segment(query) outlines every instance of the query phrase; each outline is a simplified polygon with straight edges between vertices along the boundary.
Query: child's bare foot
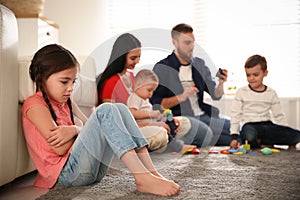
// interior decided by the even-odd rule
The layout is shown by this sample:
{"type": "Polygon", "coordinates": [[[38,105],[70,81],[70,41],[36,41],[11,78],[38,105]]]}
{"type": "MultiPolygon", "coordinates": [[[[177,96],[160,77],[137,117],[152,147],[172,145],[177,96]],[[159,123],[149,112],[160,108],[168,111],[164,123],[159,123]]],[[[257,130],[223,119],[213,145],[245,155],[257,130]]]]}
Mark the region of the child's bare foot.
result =
{"type": "Polygon", "coordinates": [[[169,180],[158,177],[150,173],[142,173],[140,174],[134,174],[134,175],[136,182],[136,186],[138,191],[144,193],[148,193],[161,196],[169,196],[178,195],[180,192],[180,186],[174,182],[169,180]]]}
{"type": "Polygon", "coordinates": [[[151,172],[153,175],[163,179],[167,180],[165,177],[158,172],[156,171],[151,172]]]}
{"type": "Polygon", "coordinates": [[[292,150],[296,150],[296,145],[289,145],[289,148],[287,149],[292,150]]]}
{"type": "Polygon", "coordinates": [[[273,145],[262,145],[259,147],[264,148],[273,148],[273,145]]]}

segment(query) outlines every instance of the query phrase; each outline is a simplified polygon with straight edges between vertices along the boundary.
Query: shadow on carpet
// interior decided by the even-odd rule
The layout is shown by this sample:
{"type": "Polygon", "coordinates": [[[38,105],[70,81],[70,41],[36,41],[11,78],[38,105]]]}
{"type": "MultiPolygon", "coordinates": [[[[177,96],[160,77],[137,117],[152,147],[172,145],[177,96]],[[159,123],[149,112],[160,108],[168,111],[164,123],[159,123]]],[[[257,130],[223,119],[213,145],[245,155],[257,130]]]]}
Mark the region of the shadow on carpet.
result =
{"type": "Polygon", "coordinates": [[[293,200],[300,199],[300,151],[282,151],[271,155],[264,155],[260,154],[254,155],[237,155],[215,154],[186,155],[156,154],[151,154],[154,164],[162,175],[177,182],[181,187],[181,192],[178,196],[170,197],[163,197],[147,194],[140,193],[135,190],[135,185],[133,177],[120,161],[114,159],[112,165],[107,174],[100,183],[82,187],[57,187],[51,190],[46,194],[37,199],[42,200],[70,199],[79,200],[92,200],[96,199],[107,200],[112,200],[141,199],[145,200],[156,199],[238,199],[283,200],[293,200]]]}

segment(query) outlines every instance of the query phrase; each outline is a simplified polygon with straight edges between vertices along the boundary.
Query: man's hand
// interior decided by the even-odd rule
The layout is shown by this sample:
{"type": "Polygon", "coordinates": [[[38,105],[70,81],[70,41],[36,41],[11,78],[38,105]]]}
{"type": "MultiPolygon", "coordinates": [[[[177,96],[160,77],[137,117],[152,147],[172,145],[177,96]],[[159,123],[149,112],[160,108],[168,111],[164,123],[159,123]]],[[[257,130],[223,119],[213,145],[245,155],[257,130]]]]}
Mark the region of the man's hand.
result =
{"type": "Polygon", "coordinates": [[[221,69],[220,67],[219,72],[220,72],[218,76],[219,78],[219,82],[223,83],[227,81],[228,76],[228,72],[227,69],[221,69]]]}
{"type": "Polygon", "coordinates": [[[192,96],[193,95],[195,94],[193,93],[198,93],[199,91],[197,87],[196,88],[194,84],[188,87],[184,87],[184,90],[182,94],[178,96],[179,98],[179,102],[182,102],[188,99],[188,97],[192,96]]]}

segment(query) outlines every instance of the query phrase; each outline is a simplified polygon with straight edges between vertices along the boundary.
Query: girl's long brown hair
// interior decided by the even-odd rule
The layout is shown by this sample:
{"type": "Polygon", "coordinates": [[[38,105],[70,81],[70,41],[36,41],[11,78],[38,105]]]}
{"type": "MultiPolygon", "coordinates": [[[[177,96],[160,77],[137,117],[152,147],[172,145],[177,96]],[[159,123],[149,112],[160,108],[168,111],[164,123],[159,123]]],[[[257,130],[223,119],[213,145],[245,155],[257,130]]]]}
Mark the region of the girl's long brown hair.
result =
{"type": "MultiPolygon", "coordinates": [[[[37,51],[32,59],[29,71],[31,79],[35,82],[36,86],[36,92],[41,90],[43,97],[49,108],[51,115],[53,119],[57,125],[57,117],[51,104],[47,94],[45,90],[44,85],[45,81],[53,74],[67,69],[79,66],[79,63],[71,52],[63,47],[57,44],[52,44],[44,47],[37,51]]],[[[71,102],[70,97],[67,101],[70,111],[71,115],[70,117],[74,125],[74,120],[71,102]]]]}

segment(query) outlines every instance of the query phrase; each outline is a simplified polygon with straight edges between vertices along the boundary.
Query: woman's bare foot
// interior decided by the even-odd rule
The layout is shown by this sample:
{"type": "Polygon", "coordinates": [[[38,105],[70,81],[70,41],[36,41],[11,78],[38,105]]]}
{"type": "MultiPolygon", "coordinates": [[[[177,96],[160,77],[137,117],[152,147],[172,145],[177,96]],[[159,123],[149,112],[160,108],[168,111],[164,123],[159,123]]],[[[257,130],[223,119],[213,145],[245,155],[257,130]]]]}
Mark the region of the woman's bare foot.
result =
{"type": "Polygon", "coordinates": [[[173,181],[168,180],[163,178],[161,178],[151,173],[142,173],[140,174],[134,174],[134,175],[136,182],[137,191],[144,193],[148,193],[161,196],[169,196],[178,195],[180,192],[180,186],[173,181]]]}

